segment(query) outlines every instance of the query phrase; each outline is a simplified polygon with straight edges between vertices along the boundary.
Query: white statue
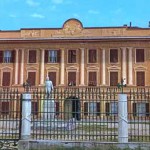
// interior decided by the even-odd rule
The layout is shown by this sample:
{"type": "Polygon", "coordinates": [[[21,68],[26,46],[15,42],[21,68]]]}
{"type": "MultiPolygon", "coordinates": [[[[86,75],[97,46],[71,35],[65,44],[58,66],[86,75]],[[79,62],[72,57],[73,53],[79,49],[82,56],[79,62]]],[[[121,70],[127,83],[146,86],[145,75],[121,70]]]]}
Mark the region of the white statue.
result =
{"type": "Polygon", "coordinates": [[[53,89],[53,84],[51,80],[49,80],[49,77],[46,77],[45,86],[45,90],[47,97],[49,97],[51,92],[53,89]]]}

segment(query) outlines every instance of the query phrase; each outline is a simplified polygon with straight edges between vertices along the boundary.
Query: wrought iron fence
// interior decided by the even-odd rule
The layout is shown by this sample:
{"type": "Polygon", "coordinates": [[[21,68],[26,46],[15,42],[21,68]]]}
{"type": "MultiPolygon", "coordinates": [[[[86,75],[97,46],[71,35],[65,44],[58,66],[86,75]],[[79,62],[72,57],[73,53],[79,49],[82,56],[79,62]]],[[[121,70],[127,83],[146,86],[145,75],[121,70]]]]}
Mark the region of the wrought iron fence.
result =
{"type": "Polygon", "coordinates": [[[20,95],[17,89],[3,88],[1,88],[0,91],[0,140],[17,141],[20,139],[20,131],[21,127],[20,120],[20,104],[21,106],[20,99],[20,95]]]}
{"type": "MultiPolygon", "coordinates": [[[[32,137],[35,139],[53,139],[74,140],[81,141],[85,140],[100,141],[118,141],[118,94],[120,91],[116,88],[97,88],[99,87],[91,88],[73,88],[61,88],[55,89],[51,94],[51,98],[46,99],[46,94],[42,91],[36,91],[33,95],[34,99],[32,102],[32,122],[33,120],[32,129],[32,137]],[[51,108],[52,105],[56,109],[51,108]]],[[[128,113],[129,141],[137,141],[150,142],[150,122],[149,124],[150,117],[149,108],[150,98],[150,94],[149,89],[140,88],[135,90],[125,91],[128,95],[128,113]]]]}
{"type": "MultiPolygon", "coordinates": [[[[53,90],[50,97],[47,96],[43,89],[39,89],[37,88],[31,91],[32,99],[32,124],[31,128],[32,134],[31,134],[33,139],[42,139],[46,140],[49,139],[73,141],[83,141],[87,140],[94,141],[108,141],[106,142],[114,141],[118,141],[118,94],[120,91],[116,88],[89,87],[74,87],[60,88],[60,87],[53,90]]],[[[150,88],[140,88],[136,89],[134,88],[129,90],[124,89],[124,91],[128,96],[128,121],[129,141],[142,142],[150,142],[150,88]]],[[[0,89],[0,140],[17,140],[20,138],[21,130],[20,131],[21,124],[20,122],[21,118],[20,105],[21,107],[20,94],[17,89],[0,89]]]]}

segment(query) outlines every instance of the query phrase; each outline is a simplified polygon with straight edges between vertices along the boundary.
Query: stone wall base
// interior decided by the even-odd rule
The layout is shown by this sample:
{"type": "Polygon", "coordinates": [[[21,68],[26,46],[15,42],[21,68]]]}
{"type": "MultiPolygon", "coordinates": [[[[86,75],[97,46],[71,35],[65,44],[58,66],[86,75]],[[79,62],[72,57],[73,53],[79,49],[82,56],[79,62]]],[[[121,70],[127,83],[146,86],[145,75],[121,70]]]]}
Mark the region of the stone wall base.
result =
{"type": "Polygon", "coordinates": [[[109,142],[100,142],[84,141],[80,142],[74,141],[69,141],[47,140],[20,140],[18,144],[18,149],[21,150],[49,150],[54,148],[55,147],[83,147],[84,149],[88,148],[91,149],[99,146],[100,150],[105,150],[115,147],[121,148],[122,149],[129,148],[133,149],[140,148],[140,150],[150,150],[150,143],[137,143],[139,142],[131,143],[125,143],[109,142]]]}

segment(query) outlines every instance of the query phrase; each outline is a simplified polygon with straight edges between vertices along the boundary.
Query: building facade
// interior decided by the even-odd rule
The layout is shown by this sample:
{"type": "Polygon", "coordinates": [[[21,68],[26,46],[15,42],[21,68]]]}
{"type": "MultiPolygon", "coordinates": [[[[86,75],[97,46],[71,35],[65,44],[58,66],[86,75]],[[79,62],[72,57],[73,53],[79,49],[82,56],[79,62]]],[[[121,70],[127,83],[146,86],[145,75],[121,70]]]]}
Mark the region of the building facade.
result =
{"type": "Polygon", "coordinates": [[[123,78],[128,86],[150,86],[150,28],[142,28],[129,26],[113,27],[84,27],[80,21],[76,19],[69,19],[63,24],[62,28],[50,28],[22,29],[15,31],[0,31],[0,86],[22,86],[24,82],[28,79],[32,86],[43,86],[47,75],[53,82],[54,86],[117,86],[118,82],[123,78]]]}

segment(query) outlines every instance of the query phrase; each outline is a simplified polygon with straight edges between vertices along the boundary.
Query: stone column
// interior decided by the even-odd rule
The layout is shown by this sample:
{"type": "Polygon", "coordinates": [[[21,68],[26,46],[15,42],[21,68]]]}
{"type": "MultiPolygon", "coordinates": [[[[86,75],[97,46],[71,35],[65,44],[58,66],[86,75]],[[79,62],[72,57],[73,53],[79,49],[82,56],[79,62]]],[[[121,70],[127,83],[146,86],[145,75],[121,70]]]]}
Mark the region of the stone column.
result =
{"type": "Polygon", "coordinates": [[[15,66],[15,83],[17,86],[18,82],[18,51],[20,50],[16,49],[16,53],[15,66]]]}
{"type": "Polygon", "coordinates": [[[60,79],[60,84],[63,85],[64,85],[64,79],[65,69],[64,71],[65,67],[64,56],[64,48],[62,48],[61,51],[61,66],[60,79]]]}
{"type": "Polygon", "coordinates": [[[102,85],[106,85],[106,66],[105,53],[105,49],[102,49],[102,85]]]}
{"type": "Polygon", "coordinates": [[[126,60],[127,56],[126,53],[126,49],[124,46],[122,49],[122,78],[123,78],[125,83],[123,84],[126,84],[127,76],[127,68],[126,70],[127,58],[126,60]]]}
{"type": "Polygon", "coordinates": [[[41,51],[41,62],[40,67],[41,65],[40,72],[40,85],[43,85],[44,83],[44,52],[45,52],[43,48],[41,51]]]}
{"type": "Polygon", "coordinates": [[[81,69],[80,80],[80,86],[84,86],[85,85],[84,80],[84,56],[85,58],[84,53],[84,48],[81,48],[81,67],[80,65],[81,69]]]}
{"type": "Polygon", "coordinates": [[[22,49],[21,54],[21,61],[20,74],[20,84],[23,84],[24,78],[24,49],[22,49]]]}
{"type": "Polygon", "coordinates": [[[129,85],[133,85],[133,74],[132,69],[133,71],[133,66],[132,53],[132,48],[128,48],[129,50],[129,57],[128,70],[128,83],[129,85]]]}

